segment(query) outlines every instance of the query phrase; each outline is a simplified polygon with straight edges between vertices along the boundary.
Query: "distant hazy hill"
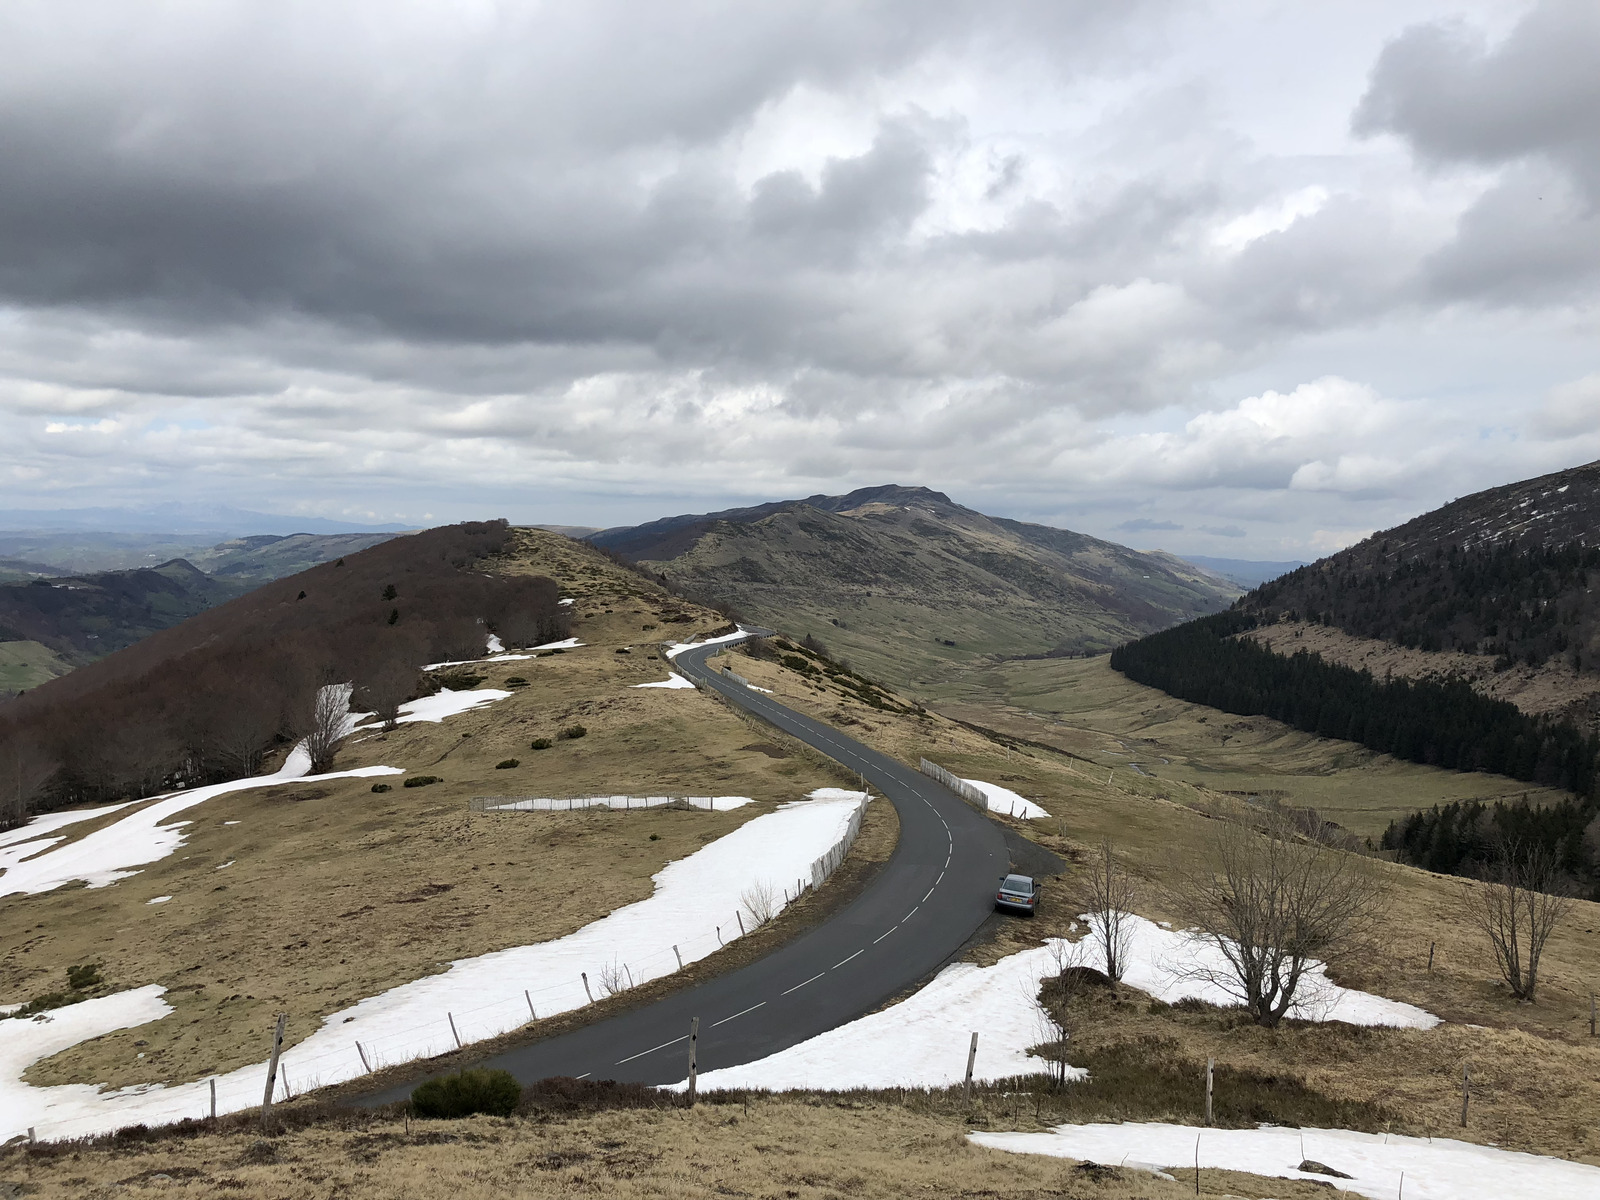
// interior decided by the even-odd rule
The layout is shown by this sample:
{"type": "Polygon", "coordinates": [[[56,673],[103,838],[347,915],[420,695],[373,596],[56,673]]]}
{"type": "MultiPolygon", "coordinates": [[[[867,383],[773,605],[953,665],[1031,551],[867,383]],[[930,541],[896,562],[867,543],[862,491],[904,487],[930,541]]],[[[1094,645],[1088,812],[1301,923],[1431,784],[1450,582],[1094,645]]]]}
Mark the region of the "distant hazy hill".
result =
{"type": "Polygon", "coordinates": [[[1182,556],[1184,560],[1223,577],[1244,588],[1253,588],[1308,564],[1303,561],[1266,561],[1211,557],[1191,554],[1182,556]]]}
{"type": "Polygon", "coordinates": [[[362,550],[399,535],[381,531],[377,533],[262,535],[234,539],[220,543],[209,550],[192,556],[190,560],[199,569],[216,578],[244,582],[265,583],[362,550]]]}
{"type": "Polygon", "coordinates": [[[901,685],[932,684],[984,656],[1060,655],[1101,652],[1130,637],[1225,607],[1240,589],[1171,555],[1143,553],[1074,532],[982,515],[926,488],[887,486],[670,519],[595,533],[589,540],[650,568],[693,596],[732,604],[744,617],[799,635],[812,633],[867,672],[901,685]]]}
{"type": "MultiPolygon", "coordinates": [[[[259,586],[395,538],[396,533],[260,535],[235,539],[155,567],[67,574],[45,562],[0,559],[0,694],[28,690],[259,586]]],[[[45,535],[39,548],[74,561],[104,553],[138,558],[144,544],[136,535],[103,535],[100,543],[90,535],[45,535]]],[[[153,545],[162,545],[167,535],[159,535],[153,545]]]]}
{"type": "Polygon", "coordinates": [[[285,535],[301,531],[314,533],[399,532],[407,527],[400,525],[372,525],[311,517],[270,514],[204,504],[170,503],[147,508],[108,508],[0,510],[0,530],[33,531],[86,531],[120,533],[207,534],[214,536],[285,535]]]}

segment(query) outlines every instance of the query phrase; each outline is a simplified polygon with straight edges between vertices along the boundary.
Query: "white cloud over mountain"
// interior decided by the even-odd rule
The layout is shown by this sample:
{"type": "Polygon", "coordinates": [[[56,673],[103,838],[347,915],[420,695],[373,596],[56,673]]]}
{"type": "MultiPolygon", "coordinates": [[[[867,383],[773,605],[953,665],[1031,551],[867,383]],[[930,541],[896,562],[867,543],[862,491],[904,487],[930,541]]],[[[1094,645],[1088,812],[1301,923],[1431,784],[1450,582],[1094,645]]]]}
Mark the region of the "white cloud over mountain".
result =
{"type": "Polygon", "coordinates": [[[382,520],[477,515],[595,523],[892,480],[927,483],[977,506],[1151,544],[1295,556],[1474,489],[1600,454],[1591,432],[1600,267],[1595,10],[1579,3],[1189,6],[1160,3],[589,5],[172,4],[154,11],[72,0],[8,8],[0,29],[0,506],[58,506],[181,497],[382,520]]]}

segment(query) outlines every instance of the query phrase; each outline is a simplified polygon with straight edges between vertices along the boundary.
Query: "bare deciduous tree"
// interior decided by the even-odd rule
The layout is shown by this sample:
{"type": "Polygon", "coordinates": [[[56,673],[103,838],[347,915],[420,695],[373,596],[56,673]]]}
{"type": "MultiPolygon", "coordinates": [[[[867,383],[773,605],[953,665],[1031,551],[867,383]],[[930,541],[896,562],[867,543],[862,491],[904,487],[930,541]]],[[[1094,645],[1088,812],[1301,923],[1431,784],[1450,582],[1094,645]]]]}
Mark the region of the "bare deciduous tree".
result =
{"type": "Polygon", "coordinates": [[[357,691],[357,702],[365,709],[374,713],[382,721],[384,730],[395,729],[400,705],[411,699],[417,687],[417,670],[401,660],[391,660],[377,666],[369,672],[365,681],[357,691]]]}
{"type": "Polygon", "coordinates": [[[21,731],[13,732],[0,752],[0,831],[22,825],[29,819],[35,797],[56,771],[56,763],[44,750],[26,740],[21,731]]]}
{"type": "Polygon", "coordinates": [[[1030,1052],[1045,1061],[1047,1074],[1055,1087],[1064,1085],[1069,1067],[1068,1045],[1070,1036],[1068,1023],[1073,1002],[1098,972],[1084,966],[1082,943],[1071,943],[1061,939],[1054,939],[1047,943],[1050,966],[1030,998],[1034,1007],[1039,1041],[1030,1052]]]}
{"type": "Polygon", "coordinates": [[[1537,988],[1539,964],[1548,938],[1573,905],[1555,855],[1545,848],[1512,843],[1498,863],[1486,869],[1482,883],[1463,889],[1463,904],[1469,919],[1489,940],[1501,976],[1517,999],[1533,1002],[1537,988]]]}
{"type": "Polygon", "coordinates": [[[348,717],[348,699],[350,692],[348,685],[328,684],[317,688],[303,741],[304,747],[310,759],[310,774],[320,774],[331,770],[337,745],[345,734],[348,717]]]}
{"type": "Polygon", "coordinates": [[[597,979],[602,992],[608,996],[617,995],[629,988],[630,981],[626,968],[616,959],[610,963],[602,965],[597,974],[597,979]]]}
{"type": "Polygon", "coordinates": [[[1316,964],[1367,949],[1387,899],[1387,888],[1368,859],[1312,841],[1304,841],[1282,826],[1263,834],[1230,822],[1217,833],[1210,862],[1181,886],[1175,900],[1184,919],[1218,954],[1224,965],[1217,968],[1197,964],[1190,973],[1233,994],[1259,1026],[1274,1028],[1293,1007],[1307,972],[1316,964]]]}
{"type": "Polygon", "coordinates": [[[1132,931],[1132,911],[1135,900],[1135,888],[1132,878],[1116,862],[1110,841],[1103,841],[1090,869],[1090,936],[1102,950],[1106,974],[1115,989],[1125,973],[1129,939],[1132,931]]]}
{"type": "Polygon", "coordinates": [[[745,889],[741,895],[741,902],[752,923],[750,928],[758,928],[773,919],[777,911],[776,891],[770,882],[759,882],[745,889]]]}

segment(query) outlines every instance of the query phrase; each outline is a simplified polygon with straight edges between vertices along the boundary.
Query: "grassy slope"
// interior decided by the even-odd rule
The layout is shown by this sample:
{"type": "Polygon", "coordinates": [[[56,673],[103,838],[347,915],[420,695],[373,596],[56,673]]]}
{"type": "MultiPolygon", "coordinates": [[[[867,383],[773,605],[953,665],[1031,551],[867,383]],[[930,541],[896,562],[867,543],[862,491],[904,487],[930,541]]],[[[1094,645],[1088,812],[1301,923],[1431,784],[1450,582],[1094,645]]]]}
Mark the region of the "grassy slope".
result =
{"type": "MultiPolygon", "coordinates": [[[[1196,1194],[1192,1172],[1171,1183],[1134,1170],[1106,1167],[1083,1169],[1062,1160],[984,1150],[965,1141],[970,1127],[1018,1128],[1032,1125],[1030,1098],[989,1096],[967,1111],[939,1096],[931,1103],[880,1096],[829,1100],[755,1097],[748,1102],[702,1104],[693,1110],[661,1109],[404,1124],[399,1118],[360,1116],[286,1133],[267,1143],[249,1128],[100,1147],[0,1151],[0,1173],[42,1200],[168,1195],[179,1186],[200,1194],[259,1196],[335,1195],[352,1200],[484,1200],[512,1196],[586,1195],[626,1200],[748,1196],[810,1200],[901,1200],[905,1196],[1176,1200],[1196,1194]]],[[[1315,1184],[1207,1170],[1200,1177],[1203,1197],[1341,1200],[1354,1194],[1315,1184]]]]}
{"type": "Polygon", "coordinates": [[[374,795],[368,779],[288,786],[221,797],[191,811],[188,841],[177,853],[106,889],[72,888],[0,900],[0,1001],[19,1001],[61,987],[67,965],[98,960],[117,988],[164,983],[178,1012],[150,1026],[106,1036],[34,1067],[28,1078],[39,1083],[93,1080],[112,1084],[191,1079],[261,1059],[272,1012],[288,1011],[291,1041],[310,1035],[322,1015],[390,986],[439,970],[448,960],[565,934],[651,892],[650,874],[762,811],[843,777],[779,737],[754,730],[717,700],[693,691],[630,690],[629,684],[665,677],[665,664],[647,657],[664,634],[683,639],[721,624],[716,615],[677,602],[591,551],[550,534],[528,533],[505,570],[552,574],[577,601],[575,629],[587,648],[487,669],[489,687],[519,673],[531,686],[483,710],[345,743],[335,768],[384,763],[443,777],[441,784],[374,795]],[[469,797],[486,794],[576,795],[623,792],[746,794],[760,802],[732,813],[660,811],[466,816],[469,797]],[[579,721],[588,736],[535,753],[528,742],[579,721]],[[609,879],[605,895],[573,885],[579,875],[609,879]],[[661,613],[687,614],[687,622],[664,624],[661,613]],[[519,757],[517,770],[495,770],[496,762],[519,757]],[[158,894],[175,898],[156,908],[145,903],[158,894]]]}
{"type": "Polygon", "coordinates": [[[0,693],[25,691],[54,678],[67,674],[73,667],[51,648],[35,641],[0,641],[0,693]]]}
{"type": "MultiPolygon", "coordinates": [[[[1463,1061],[1485,1082],[1469,1130],[1450,1135],[1600,1162],[1600,1043],[1586,1038],[1589,989],[1600,974],[1600,905],[1581,902],[1547,947],[1538,1005],[1518,1005],[1498,986],[1486,947],[1461,924],[1457,904],[1465,882],[1383,862],[1377,868],[1395,885],[1395,903],[1384,925],[1382,961],[1342,964],[1339,981],[1428,1008],[1453,1024],[1437,1031],[1328,1032],[1305,1026],[1268,1033],[1224,1019],[1195,1023],[1173,1009],[1141,1026],[1143,1005],[1128,1008],[1096,1046],[1154,1036],[1173,1040],[1181,1057],[1198,1064],[1214,1053],[1221,1063],[1271,1071],[1273,1064],[1334,1101],[1393,1110],[1396,1132],[1445,1131],[1459,1117],[1459,1078],[1463,1061]],[[1426,970],[1430,943],[1435,945],[1434,969],[1426,970]]],[[[1108,837],[1141,881],[1140,911],[1155,918],[1173,917],[1166,891],[1198,863],[1217,816],[1249,811],[1230,791],[1240,779],[1227,771],[1189,781],[1155,762],[1153,778],[1109,767],[1118,723],[1160,729],[1177,701],[1111,674],[1102,661],[1010,664],[1000,670],[1077,673],[1077,689],[1057,676],[1027,700],[1073,694],[1059,725],[1051,717],[1029,717],[1024,707],[945,705],[944,710],[1036,743],[1003,742],[935,714],[889,715],[844,697],[839,688],[736,654],[738,670],[791,704],[847,725],[851,733],[910,762],[922,753],[961,775],[1005,784],[1044,805],[1053,819],[1029,823],[1028,834],[1073,862],[1108,837]]],[[[1064,934],[1086,900],[1079,872],[1046,881],[1043,911],[1034,922],[1004,922],[992,942],[973,951],[977,961],[991,961],[1053,932],[1064,934]]],[[[1273,773],[1294,745],[1322,770],[1336,766],[1326,756],[1356,749],[1259,728],[1253,749],[1240,750],[1236,768],[1284,783],[1291,776],[1273,773]]],[[[1451,788],[1490,779],[1380,762],[1358,777],[1377,793],[1396,786],[1448,795],[1451,788]]],[[[1235,719],[1188,705],[1197,738],[1215,721],[1235,719]]],[[[1193,1120],[1189,1098],[1182,1098],[1171,1115],[1193,1120]]],[[[1100,1114],[1120,1120],[1120,1109],[1100,1114]]]]}
{"type": "Polygon", "coordinates": [[[691,592],[728,601],[747,617],[800,637],[811,632],[864,672],[920,695],[974,663],[991,656],[1106,649],[1124,640],[1224,606],[1238,591],[1168,556],[1145,555],[1077,534],[991,519],[950,504],[904,506],[874,503],[841,514],[807,507],[788,510],[749,524],[719,523],[679,556],[648,564],[691,592]]]}
{"type": "Polygon", "coordinates": [[[1311,807],[1361,836],[1378,837],[1393,818],[1441,802],[1527,795],[1534,799],[1555,799],[1564,794],[1495,775],[1443,771],[1379,755],[1355,743],[1318,738],[1264,717],[1240,717],[1184,701],[1126,679],[1100,659],[1006,663],[976,671],[942,691],[940,707],[983,724],[1060,746],[1124,777],[1132,772],[1131,763],[1156,780],[1182,781],[1222,792],[1265,793],[1292,805],[1311,807]]]}

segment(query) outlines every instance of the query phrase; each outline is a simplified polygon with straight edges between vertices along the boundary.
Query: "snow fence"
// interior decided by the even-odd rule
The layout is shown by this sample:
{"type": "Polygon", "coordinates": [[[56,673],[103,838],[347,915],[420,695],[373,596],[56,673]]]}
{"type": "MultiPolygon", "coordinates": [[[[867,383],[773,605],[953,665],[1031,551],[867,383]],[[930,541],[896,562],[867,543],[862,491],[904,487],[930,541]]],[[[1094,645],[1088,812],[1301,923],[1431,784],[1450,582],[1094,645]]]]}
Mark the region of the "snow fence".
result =
{"type": "Polygon", "coordinates": [[[924,757],[920,759],[920,771],[939,782],[982,812],[988,813],[989,809],[988,797],[985,792],[924,757]]]}
{"type": "Polygon", "coordinates": [[[721,672],[725,677],[747,688],[751,686],[750,681],[746,678],[736,673],[729,667],[723,665],[721,672]]]}
{"type": "Polygon", "coordinates": [[[865,809],[865,804],[860,804],[855,810],[848,822],[844,833],[839,841],[823,855],[813,862],[811,869],[813,889],[819,888],[841,864],[858,834],[865,809]]]}
{"type": "Polygon", "coordinates": [[[520,797],[472,797],[468,809],[473,812],[516,811],[560,812],[599,808],[623,811],[659,807],[677,807],[709,811],[727,811],[751,803],[751,798],[738,796],[654,796],[609,795],[601,796],[554,798],[524,796],[520,797]]]}

